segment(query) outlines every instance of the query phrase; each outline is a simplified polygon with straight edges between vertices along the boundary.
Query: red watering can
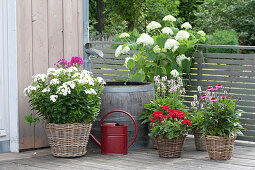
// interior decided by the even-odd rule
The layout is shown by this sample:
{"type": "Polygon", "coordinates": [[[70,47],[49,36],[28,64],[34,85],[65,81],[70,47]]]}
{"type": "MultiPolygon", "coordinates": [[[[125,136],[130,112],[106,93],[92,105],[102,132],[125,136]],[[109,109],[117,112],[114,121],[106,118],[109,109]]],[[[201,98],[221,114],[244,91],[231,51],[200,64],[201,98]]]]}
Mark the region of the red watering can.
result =
{"type": "Polygon", "coordinates": [[[101,130],[101,142],[98,140],[91,133],[89,136],[101,149],[101,153],[104,154],[127,154],[127,150],[134,142],[136,138],[137,134],[137,125],[135,119],[128,112],[121,110],[112,110],[103,116],[100,122],[101,130]],[[115,112],[120,112],[125,114],[131,118],[135,126],[135,134],[133,139],[129,145],[127,145],[127,139],[128,139],[127,135],[128,125],[124,124],[112,123],[106,123],[102,124],[103,120],[110,114],[115,112]]]}

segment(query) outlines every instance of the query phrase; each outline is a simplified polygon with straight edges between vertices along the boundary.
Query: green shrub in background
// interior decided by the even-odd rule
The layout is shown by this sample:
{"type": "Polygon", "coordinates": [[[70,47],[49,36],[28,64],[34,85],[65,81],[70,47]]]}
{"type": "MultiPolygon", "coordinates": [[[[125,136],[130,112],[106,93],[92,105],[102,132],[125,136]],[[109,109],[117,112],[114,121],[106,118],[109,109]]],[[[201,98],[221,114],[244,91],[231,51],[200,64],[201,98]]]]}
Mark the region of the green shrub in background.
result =
{"type": "MultiPolygon", "coordinates": [[[[232,30],[216,30],[213,34],[208,36],[208,40],[207,40],[206,44],[215,45],[239,45],[238,40],[238,36],[237,32],[236,32],[232,30]]],[[[235,49],[215,49],[212,48],[208,49],[208,52],[215,53],[239,53],[239,50],[235,49]]]]}

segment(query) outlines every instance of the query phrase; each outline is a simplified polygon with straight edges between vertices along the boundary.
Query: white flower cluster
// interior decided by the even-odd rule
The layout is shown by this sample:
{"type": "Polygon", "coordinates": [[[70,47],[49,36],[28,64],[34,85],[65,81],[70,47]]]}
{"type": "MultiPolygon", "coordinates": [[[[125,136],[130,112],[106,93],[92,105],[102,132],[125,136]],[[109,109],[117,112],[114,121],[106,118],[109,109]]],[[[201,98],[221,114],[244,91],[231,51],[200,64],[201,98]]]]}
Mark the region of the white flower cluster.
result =
{"type": "Polygon", "coordinates": [[[186,57],[183,53],[182,55],[178,55],[176,58],[176,61],[179,66],[182,67],[182,61],[186,59],[190,61],[190,57],[186,57]]]}
{"type": "Polygon", "coordinates": [[[175,52],[178,48],[180,44],[179,43],[179,42],[173,39],[167,39],[167,41],[165,43],[164,48],[167,49],[172,50],[172,52],[175,52]]]}
{"type": "Polygon", "coordinates": [[[87,94],[92,94],[96,95],[97,93],[94,89],[90,88],[91,89],[86,89],[85,92],[87,94]]]}
{"type": "Polygon", "coordinates": [[[50,88],[48,87],[47,87],[43,89],[42,92],[43,93],[50,92],[50,88]]]}
{"type": "Polygon", "coordinates": [[[181,28],[188,29],[192,29],[192,26],[188,23],[190,22],[186,22],[182,24],[181,27],[181,28]]]}
{"type": "Polygon", "coordinates": [[[190,34],[186,31],[180,30],[182,31],[178,31],[175,37],[176,40],[181,40],[179,41],[186,40],[190,37],[190,34]]]}
{"type": "Polygon", "coordinates": [[[165,27],[161,30],[162,32],[162,33],[167,34],[170,35],[168,34],[173,35],[174,34],[171,28],[169,27],[165,27]]]}
{"type": "Polygon", "coordinates": [[[125,32],[121,34],[120,33],[119,38],[126,38],[131,36],[127,33],[125,32]]]}
{"type": "Polygon", "coordinates": [[[125,67],[128,68],[127,65],[128,61],[130,60],[134,60],[134,58],[130,57],[126,57],[125,60],[125,67]]]}
{"type": "Polygon", "coordinates": [[[201,30],[197,32],[198,34],[202,36],[206,36],[205,32],[201,30]]]}
{"type": "Polygon", "coordinates": [[[54,68],[48,68],[47,72],[47,76],[53,75],[54,77],[56,74],[56,69],[54,68]]]}
{"type": "Polygon", "coordinates": [[[33,81],[36,82],[40,81],[45,82],[47,77],[47,75],[45,74],[38,74],[33,76],[33,81]]]}
{"type": "Polygon", "coordinates": [[[25,88],[23,92],[25,96],[31,95],[29,94],[33,91],[36,91],[37,89],[37,87],[35,86],[27,86],[29,87],[25,88]]]}
{"type": "Polygon", "coordinates": [[[50,97],[50,101],[55,102],[56,102],[56,101],[58,97],[58,95],[51,95],[50,97]]]}
{"type": "Polygon", "coordinates": [[[75,67],[69,67],[67,70],[68,73],[77,72],[79,70],[75,67]]]}
{"type": "Polygon", "coordinates": [[[154,43],[154,42],[153,38],[149,35],[145,33],[144,33],[137,39],[136,43],[138,44],[149,45],[153,45],[154,43]]]}
{"type": "Polygon", "coordinates": [[[50,81],[50,85],[52,85],[59,84],[59,82],[60,84],[59,79],[55,79],[57,78],[53,79],[50,81]]]}
{"type": "Polygon", "coordinates": [[[130,50],[130,49],[128,45],[123,48],[123,45],[119,45],[116,50],[115,53],[115,57],[118,57],[123,54],[127,54],[130,50]]]}
{"type": "Polygon", "coordinates": [[[161,51],[160,47],[157,45],[155,47],[154,45],[153,52],[156,53],[160,53],[161,51]]]}
{"type": "Polygon", "coordinates": [[[149,31],[150,31],[155,29],[163,27],[161,25],[161,24],[155,21],[153,21],[149,23],[146,28],[148,32],[149,31]]]}
{"type": "Polygon", "coordinates": [[[170,73],[174,78],[175,76],[175,78],[179,76],[179,72],[175,69],[173,69],[170,73]]]}
{"type": "Polygon", "coordinates": [[[105,85],[106,83],[102,77],[97,77],[97,81],[100,83],[105,85]]]}
{"type": "Polygon", "coordinates": [[[173,22],[176,21],[176,18],[171,15],[168,15],[164,17],[163,20],[164,21],[169,21],[173,22]]]}
{"type": "Polygon", "coordinates": [[[67,96],[67,94],[71,94],[71,90],[68,86],[63,84],[63,85],[58,88],[57,90],[57,94],[61,94],[62,95],[67,96]]]}

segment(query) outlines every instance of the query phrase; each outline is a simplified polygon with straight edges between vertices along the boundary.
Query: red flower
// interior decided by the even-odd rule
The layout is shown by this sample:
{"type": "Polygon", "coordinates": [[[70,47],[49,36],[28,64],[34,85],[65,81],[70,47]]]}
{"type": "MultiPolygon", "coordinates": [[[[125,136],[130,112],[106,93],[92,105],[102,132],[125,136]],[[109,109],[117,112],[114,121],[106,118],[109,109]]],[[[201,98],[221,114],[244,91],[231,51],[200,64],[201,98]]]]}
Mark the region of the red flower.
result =
{"type": "Polygon", "coordinates": [[[168,106],[163,106],[163,110],[169,111],[168,110],[172,108],[168,106]]]}
{"type": "Polygon", "coordinates": [[[207,90],[208,91],[214,90],[213,89],[213,87],[211,86],[209,86],[207,90]]]}
{"type": "Polygon", "coordinates": [[[192,124],[189,120],[185,119],[184,119],[182,123],[182,124],[186,124],[192,126],[192,124]]]}

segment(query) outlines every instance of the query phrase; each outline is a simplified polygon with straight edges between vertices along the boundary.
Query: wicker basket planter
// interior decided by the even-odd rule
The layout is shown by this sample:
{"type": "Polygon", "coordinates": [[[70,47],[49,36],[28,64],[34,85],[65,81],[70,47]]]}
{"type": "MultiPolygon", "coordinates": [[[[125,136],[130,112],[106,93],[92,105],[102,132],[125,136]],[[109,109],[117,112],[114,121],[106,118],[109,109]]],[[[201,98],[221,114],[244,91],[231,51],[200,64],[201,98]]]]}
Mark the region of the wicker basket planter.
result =
{"type": "Polygon", "coordinates": [[[195,142],[195,146],[197,151],[206,151],[205,140],[203,136],[203,134],[202,130],[193,130],[195,142]]]}
{"type": "Polygon", "coordinates": [[[209,155],[210,159],[215,160],[229,160],[232,156],[233,149],[234,145],[234,142],[236,138],[236,136],[231,136],[230,138],[226,138],[217,136],[213,136],[210,135],[206,136],[205,137],[206,149],[209,155]]]}
{"type": "Polygon", "coordinates": [[[170,139],[157,137],[157,144],[159,157],[168,158],[176,158],[181,157],[182,149],[183,151],[183,146],[185,139],[187,135],[184,135],[177,138],[170,139]]]}
{"type": "Polygon", "coordinates": [[[92,123],[85,124],[85,123],[64,124],[55,124],[51,123],[46,125],[46,131],[51,149],[52,155],[58,157],[73,157],[82,156],[86,154],[87,150],[87,145],[89,138],[90,131],[92,126],[92,123]]]}
{"type": "MultiPolygon", "coordinates": [[[[157,149],[157,138],[153,136],[151,136],[152,146],[154,149],[157,149]]],[[[151,132],[151,130],[153,127],[153,123],[149,123],[148,129],[149,127],[149,132],[151,132]]]]}

